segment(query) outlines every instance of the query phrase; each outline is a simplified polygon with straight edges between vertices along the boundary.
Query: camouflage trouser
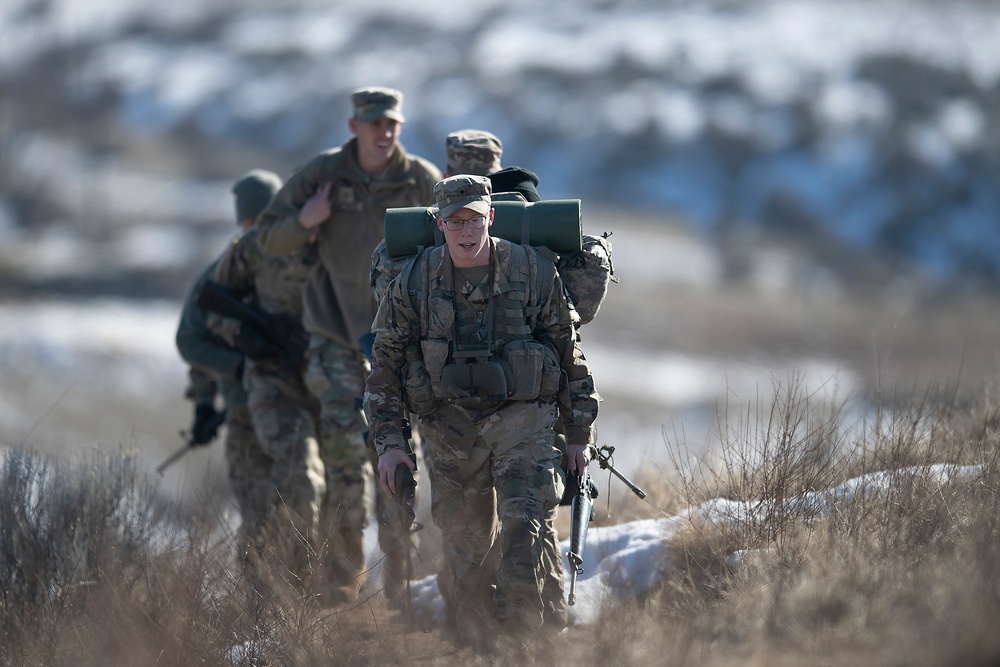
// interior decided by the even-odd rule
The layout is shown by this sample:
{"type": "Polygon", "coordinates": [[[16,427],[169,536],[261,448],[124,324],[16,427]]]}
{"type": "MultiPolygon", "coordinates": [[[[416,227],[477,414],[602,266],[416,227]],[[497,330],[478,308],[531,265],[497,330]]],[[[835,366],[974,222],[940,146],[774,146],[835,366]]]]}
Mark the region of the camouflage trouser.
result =
{"type": "Polygon", "coordinates": [[[544,623],[546,627],[558,632],[565,627],[568,619],[568,610],[565,594],[565,572],[559,546],[559,538],[554,523],[557,513],[557,507],[546,512],[542,528],[541,564],[543,573],[543,581],[542,600],[544,608],[544,623]]]}
{"type": "Polygon", "coordinates": [[[249,548],[260,547],[264,522],[274,502],[274,488],[271,479],[272,458],[264,452],[252,426],[250,412],[246,405],[227,406],[225,449],[230,485],[241,519],[237,540],[242,554],[249,548]]]}
{"type": "Polygon", "coordinates": [[[560,500],[565,485],[559,465],[561,454],[554,445],[553,426],[556,417],[553,405],[515,401],[492,413],[483,415],[447,405],[421,419],[428,439],[424,452],[431,472],[432,516],[442,532],[446,562],[444,589],[450,592],[458,619],[475,618],[490,604],[487,600],[494,580],[497,587],[492,599],[495,617],[503,623],[533,628],[543,623],[542,589],[546,577],[542,556],[543,526],[560,500]]]}
{"type": "Polygon", "coordinates": [[[324,471],[316,435],[317,409],[297,378],[285,379],[259,373],[252,366],[247,373],[248,402],[252,423],[264,453],[272,459],[271,472],[273,519],[268,522],[269,529],[273,527],[279,539],[286,539],[286,534],[306,541],[292,549],[290,570],[304,574],[307,568],[308,549],[315,548],[318,533],[321,503],[326,490],[324,471]]]}
{"type": "Polygon", "coordinates": [[[361,351],[343,346],[324,336],[313,334],[310,339],[305,380],[310,392],[318,400],[320,408],[320,454],[325,466],[327,490],[321,509],[321,535],[324,551],[324,565],[335,596],[351,598],[364,578],[365,557],[362,531],[368,524],[372,515],[373,475],[373,454],[366,442],[367,425],[359,400],[363,396],[368,367],[361,351]]]}
{"type": "MultiPolygon", "coordinates": [[[[568,618],[568,609],[565,591],[565,571],[559,545],[559,538],[554,523],[559,508],[553,508],[547,515],[543,527],[542,561],[545,573],[542,597],[545,610],[545,625],[557,631],[565,628],[568,618]]],[[[561,465],[565,464],[566,441],[564,423],[560,418],[555,425],[555,444],[560,453],[561,465]]]]}

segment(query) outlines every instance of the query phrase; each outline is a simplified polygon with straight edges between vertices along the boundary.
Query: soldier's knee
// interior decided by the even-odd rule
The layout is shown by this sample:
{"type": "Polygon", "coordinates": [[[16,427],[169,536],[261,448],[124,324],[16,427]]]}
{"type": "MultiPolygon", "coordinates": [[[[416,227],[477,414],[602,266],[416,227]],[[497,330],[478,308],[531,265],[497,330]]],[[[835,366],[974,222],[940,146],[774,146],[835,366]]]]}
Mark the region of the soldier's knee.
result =
{"type": "Polygon", "coordinates": [[[539,537],[538,524],[532,521],[526,520],[515,524],[505,526],[501,538],[501,554],[503,558],[519,568],[535,568],[541,557],[541,550],[539,537]]]}

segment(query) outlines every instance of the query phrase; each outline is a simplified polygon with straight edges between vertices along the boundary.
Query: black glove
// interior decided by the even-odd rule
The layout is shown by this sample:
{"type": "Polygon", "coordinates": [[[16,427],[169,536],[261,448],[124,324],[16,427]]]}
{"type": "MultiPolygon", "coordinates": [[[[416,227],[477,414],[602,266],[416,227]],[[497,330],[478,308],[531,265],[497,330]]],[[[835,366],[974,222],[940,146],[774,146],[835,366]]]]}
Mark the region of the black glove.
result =
{"type": "Polygon", "coordinates": [[[285,351],[280,346],[273,342],[258,328],[248,323],[242,323],[234,342],[237,349],[247,357],[254,361],[276,360],[285,355],[285,351]]]}
{"type": "Polygon", "coordinates": [[[191,435],[190,444],[193,446],[200,446],[205,445],[213,441],[217,435],[218,430],[225,420],[225,410],[221,411],[216,411],[212,405],[206,404],[200,404],[195,406],[195,415],[193,424],[191,428],[191,435]]]}

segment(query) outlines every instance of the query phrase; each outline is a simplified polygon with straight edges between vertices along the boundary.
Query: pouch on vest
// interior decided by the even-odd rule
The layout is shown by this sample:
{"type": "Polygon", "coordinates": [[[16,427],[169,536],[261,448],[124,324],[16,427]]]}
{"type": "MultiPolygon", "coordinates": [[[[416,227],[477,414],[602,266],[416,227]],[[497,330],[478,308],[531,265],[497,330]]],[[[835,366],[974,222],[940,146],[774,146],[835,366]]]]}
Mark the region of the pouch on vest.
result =
{"type": "Polygon", "coordinates": [[[501,352],[502,357],[508,366],[511,377],[511,400],[533,400],[539,397],[542,382],[545,354],[543,345],[533,340],[516,340],[505,344],[501,352]]]}
{"type": "Polygon", "coordinates": [[[447,362],[450,350],[450,346],[449,341],[442,339],[425,339],[420,341],[421,352],[424,363],[433,385],[439,385],[441,381],[442,372],[447,362]]]}
{"type": "Polygon", "coordinates": [[[482,399],[498,402],[507,400],[509,395],[506,369],[499,361],[479,361],[471,363],[455,363],[446,365],[443,370],[441,384],[449,401],[459,405],[470,405],[480,403],[482,399]]]}
{"type": "Polygon", "coordinates": [[[404,378],[404,394],[409,411],[418,415],[428,414],[437,408],[439,402],[433,393],[431,378],[422,359],[417,359],[405,365],[404,378]]]}

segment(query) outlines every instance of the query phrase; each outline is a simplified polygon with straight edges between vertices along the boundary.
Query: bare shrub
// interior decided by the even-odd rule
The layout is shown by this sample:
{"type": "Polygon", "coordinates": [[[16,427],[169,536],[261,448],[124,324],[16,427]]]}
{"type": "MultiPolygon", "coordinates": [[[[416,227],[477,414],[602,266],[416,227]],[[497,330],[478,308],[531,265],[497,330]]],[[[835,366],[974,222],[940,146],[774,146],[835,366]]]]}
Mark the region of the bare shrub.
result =
{"type": "MultiPolygon", "coordinates": [[[[994,664],[1000,653],[995,630],[1000,618],[1000,586],[996,574],[1000,559],[1000,491],[996,461],[998,413],[992,393],[964,398],[952,392],[930,392],[915,404],[880,411],[860,428],[846,426],[837,410],[821,415],[809,407],[809,398],[793,386],[759,417],[748,411],[746,426],[726,429],[720,461],[708,460],[698,472],[678,452],[676,469],[690,471],[674,483],[685,492],[691,507],[715,497],[738,498],[742,521],[720,523],[691,520],[688,531],[670,541],[663,561],[669,565],[656,593],[645,603],[639,634],[665,628],[671,636],[657,643],[674,647],[677,664],[804,664],[909,665],[994,664]]],[[[627,648],[626,655],[646,655],[646,650],[627,648]]]]}

